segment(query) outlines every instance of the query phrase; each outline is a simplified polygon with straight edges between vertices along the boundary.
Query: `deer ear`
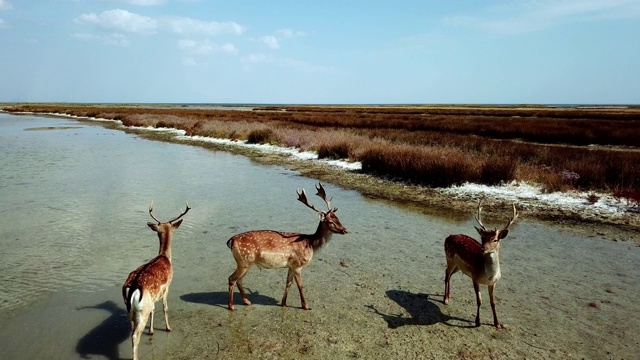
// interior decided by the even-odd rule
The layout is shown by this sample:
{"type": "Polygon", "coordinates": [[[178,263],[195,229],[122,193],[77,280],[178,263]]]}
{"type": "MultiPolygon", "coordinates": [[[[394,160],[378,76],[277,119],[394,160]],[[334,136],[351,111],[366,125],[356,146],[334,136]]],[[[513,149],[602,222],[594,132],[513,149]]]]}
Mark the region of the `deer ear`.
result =
{"type": "Polygon", "coordinates": [[[179,221],[173,224],[172,225],[173,228],[175,229],[179,228],[179,227],[181,224],[183,220],[184,219],[180,219],[179,221]]]}
{"type": "Polygon", "coordinates": [[[149,228],[151,228],[153,231],[158,232],[159,228],[158,230],[158,225],[156,223],[148,222],[147,224],[149,228]]]}
{"type": "Polygon", "coordinates": [[[499,239],[503,239],[508,235],[509,231],[508,229],[502,229],[504,230],[500,230],[499,237],[499,239]]]}
{"type": "Polygon", "coordinates": [[[474,226],[474,227],[481,236],[483,235],[483,230],[480,228],[476,226],[474,226]]]}

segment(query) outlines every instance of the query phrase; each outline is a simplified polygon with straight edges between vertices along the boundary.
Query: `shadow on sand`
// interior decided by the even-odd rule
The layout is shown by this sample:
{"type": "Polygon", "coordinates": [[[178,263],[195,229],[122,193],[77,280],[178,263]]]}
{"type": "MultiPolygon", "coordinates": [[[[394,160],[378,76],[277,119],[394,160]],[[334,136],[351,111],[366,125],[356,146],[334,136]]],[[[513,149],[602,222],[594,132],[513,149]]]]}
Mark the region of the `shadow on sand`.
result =
{"type": "MultiPolygon", "coordinates": [[[[181,299],[188,302],[211,305],[226,308],[228,307],[228,292],[203,292],[201,293],[191,293],[180,296],[181,299]]],[[[279,305],[279,302],[274,298],[262,295],[257,292],[252,292],[250,289],[246,288],[248,300],[253,304],[268,305],[279,305]]],[[[243,305],[240,295],[236,292],[234,295],[234,304],[238,304],[243,305]]]]}
{"type": "Polygon", "coordinates": [[[120,359],[118,346],[129,338],[130,330],[130,323],[125,309],[119,307],[112,301],[106,301],[102,303],[92,306],[88,306],[77,308],[77,310],[98,309],[108,311],[111,315],[80,339],[77,344],[76,351],[81,357],[87,359],[92,357],[89,355],[100,355],[105,357],[110,360],[115,360],[120,359]]]}
{"type": "Polygon", "coordinates": [[[382,317],[387,322],[388,327],[394,329],[406,325],[433,325],[439,323],[443,323],[447,325],[452,326],[467,328],[475,327],[475,324],[468,320],[450,316],[442,313],[439,307],[432,298],[436,296],[435,294],[416,294],[402,290],[389,290],[385,293],[389,298],[405,309],[409,313],[410,317],[405,317],[401,315],[385,314],[378,310],[372,305],[366,306],[382,317]],[[454,320],[471,324],[467,326],[459,325],[447,323],[451,320],[454,320]]]}

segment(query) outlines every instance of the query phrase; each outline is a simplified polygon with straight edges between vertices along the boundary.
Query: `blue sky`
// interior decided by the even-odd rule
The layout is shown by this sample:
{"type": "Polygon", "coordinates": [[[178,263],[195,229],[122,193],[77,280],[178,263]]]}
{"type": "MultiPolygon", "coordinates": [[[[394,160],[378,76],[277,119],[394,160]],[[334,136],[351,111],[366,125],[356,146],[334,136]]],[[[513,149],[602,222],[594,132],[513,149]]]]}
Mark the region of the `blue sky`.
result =
{"type": "Polygon", "coordinates": [[[640,104],[640,0],[382,1],[373,0],[273,1],[135,0],[0,0],[0,102],[34,102],[270,103],[355,104],[459,103],[541,104],[558,103],[611,104],[640,104]]]}

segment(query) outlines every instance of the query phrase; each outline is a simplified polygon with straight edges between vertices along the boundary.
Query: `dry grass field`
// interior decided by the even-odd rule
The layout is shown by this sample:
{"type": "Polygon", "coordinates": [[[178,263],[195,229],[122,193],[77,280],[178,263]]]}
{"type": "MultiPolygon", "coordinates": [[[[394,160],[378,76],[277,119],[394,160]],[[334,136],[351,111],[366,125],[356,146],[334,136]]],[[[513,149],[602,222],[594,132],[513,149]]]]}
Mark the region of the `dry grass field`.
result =
{"type": "Polygon", "coordinates": [[[606,191],[635,203],[640,203],[640,107],[461,106],[266,106],[246,107],[243,111],[221,107],[162,105],[13,104],[5,104],[4,110],[13,112],[60,113],[82,116],[120,120],[125,126],[164,127],[183,129],[187,134],[273,144],[315,151],[323,158],[339,158],[362,162],[363,172],[387,179],[430,187],[444,187],[470,182],[492,185],[515,180],[541,184],[549,191],[562,191],[574,189],[585,191],[606,191]]]}

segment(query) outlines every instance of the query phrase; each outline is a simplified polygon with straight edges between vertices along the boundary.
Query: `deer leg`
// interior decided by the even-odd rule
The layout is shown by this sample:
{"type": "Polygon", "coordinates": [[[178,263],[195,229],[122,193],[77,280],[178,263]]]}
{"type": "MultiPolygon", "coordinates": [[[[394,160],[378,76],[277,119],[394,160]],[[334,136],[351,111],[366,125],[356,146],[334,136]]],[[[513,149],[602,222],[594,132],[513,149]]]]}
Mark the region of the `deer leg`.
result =
{"type": "Polygon", "coordinates": [[[474,289],[476,296],[477,308],[477,312],[475,322],[475,323],[478,328],[480,325],[480,315],[481,297],[479,286],[479,283],[474,280],[473,283],[474,289]]]}
{"type": "Polygon", "coordinates": [[[445,286],[443,302],[446,306],[449,302],[450,296],[450,281],[451,277],[454,273],[458,271],[457,265],[453,264],[449,264],[448,262],[445,272],[445,286]]]}
{"type": "Polygon", "coordinates": [[[239,280],[238,278],[237,284],[239,291],[243,300],[244,304],[248,306],[252,304],[251,303],[248,299],[243,285],[244,274],[239,280]]]}
{"type": "MultiPolygon", "coordinates": [[[[228,280],[229,288],[228,308],[233,311],[235,309],[233,303],[233,290],[237,281],[245,275],[249,268],[247,267],[241,267],[239,264],[236,269],[230,276],[228,280]]],[[[243,296],[243,300],[247,303],[246,294],[243,295],[244,291],[239,282],[239,290],[243,296]]]]}
{"type": "Polygon", "coordinates": [[[147,322],[149,315],[149,313],[143,310],[142,312],[136,312],[133,317],[132,324],[136,324],[134,328],[133,327],[132,342],[133,360],[137,360],[138,358],[137,354],[141,336],[143,332],[147,322]]]}
{"type": "MultiPolygon", "coordinates": [[[[153,335],[154,331],[154,327],[153,327],[155,308],[155,303],[152,302],[150,314],[149,334],[149,335],[153,335]]],[[[152,300],[150,299],[150,301],[154,301],[152,300]]]]}
{"type": "Polygon", "coordinates": [[[489,285],[488,288],[490,300],[490,302],[493,314],[494,322],[494,326],[499,329],[504,328],[504,327],[498,320],[496,311],[495,307],[494,292],[495,283],[494,285],[489,285]]]}
{"type": "Polygon", "coordinates": [[[303,286],[301,276],[301,269],[296,269],[294,274],[294,278],[299,291],[302,307],[303,309],[308,310],[310,309],[307,305],[303,292],[303,286]]]}
{"type": "Polygon", "coordinates": [[[281,303],[281,306],[285,307],[287,306],[286,304],[288,292],[294,278],[294,270],[290,268],[289,267],[288,272],[287,279],[285,287],[285,289],[281,303]]]}
{"type": "Polygon", "coordinates": [[[172,330],[169,324],[168,311],[168,300],[167,302],[168,294],[168,288],[162,299],[163,301],[163,310],[166,326],[166,331],[170,331],[172,330]]]}

